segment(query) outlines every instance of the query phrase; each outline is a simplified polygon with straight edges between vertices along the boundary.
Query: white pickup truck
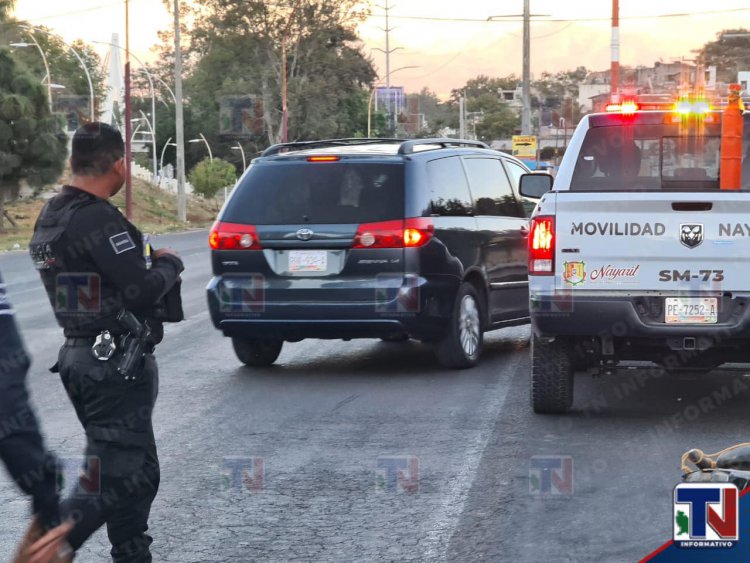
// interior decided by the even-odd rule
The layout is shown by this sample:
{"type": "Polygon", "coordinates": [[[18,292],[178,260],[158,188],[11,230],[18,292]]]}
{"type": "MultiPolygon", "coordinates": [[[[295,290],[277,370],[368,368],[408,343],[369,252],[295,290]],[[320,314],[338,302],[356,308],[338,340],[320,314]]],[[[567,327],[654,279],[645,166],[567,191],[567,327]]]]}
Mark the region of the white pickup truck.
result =
{"type": "MultiPolygon", "coordinates": [[[[670,111],[638,111],[631,113],[590,114],[580,121],[554,180],[544,174],[523,175],[520,189],[523,196],[541,198],[532,216],[529,239],[529,281],[532,334],[531,399],[535,413],[562,413],[573,406],[574,373],[596,366],[609,373],[622,360],[652,361],[668,371],[695,370],[708,371],[725,362],[750,361],[750,190],[750,157],[742,163],[742,190],[720,190],[721,113],[680,114],[670,111]]],[[[743,154],[748,154],[750,122],[744,114],[743,154]]]]}

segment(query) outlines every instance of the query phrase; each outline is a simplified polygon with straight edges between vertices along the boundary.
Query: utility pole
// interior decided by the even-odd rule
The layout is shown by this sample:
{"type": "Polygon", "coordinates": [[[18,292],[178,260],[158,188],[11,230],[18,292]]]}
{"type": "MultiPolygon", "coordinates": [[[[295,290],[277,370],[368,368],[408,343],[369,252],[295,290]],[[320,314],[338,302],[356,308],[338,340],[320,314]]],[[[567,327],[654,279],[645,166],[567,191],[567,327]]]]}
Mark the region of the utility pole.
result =
{"type": "Polygon", "coordinates": [[[619,48],[620,44],[619,35],[619,0],[612,0],[612,18],[611,41],[611,67],[610,76],[611,88],[610,103],[620,103],[619,90],[619,48]]]}
{"type": "Polygon", "coordinates": [[[522,135],[531,135],[531,113],[530,90],[530,0],[524,0],[523,19],[523,68],[522,99],[523,103],[522,114],[522,135]]]}
{"type": "Polygon", "coordinates": [[[459,99],[459,139],[465,139],[466,132],[465,125],[465,99],[462,94],[459,99]]]}
{"type": "Polygon", "coordinates": [[[389,12],[391,8],[389,0],[385,0],[385,6],[378,6],[385,11],[385,18],[386,24],[385,28],[380,28],[386,33],[386,44],[385,49],[374,48],[385,54],[386,72],[385,79],[387,92],[386,107],[386,111],[388,115],[388,122],[391,135],[395,134],[396,117],[393,108],[393,104],[390,79],[390,57],[391,53],[401,48],[399,47],[390,49],[390,32],[392,29],[389,25],[389,12]]]}
{"type": "MultiPolygon", "coordinates": [[[[531,135],[531,111],[530,88],[531,73],[530,72],[530,21],[531,17],[547,17],[549,14],[530,14],[530,0],[524,0],[523,20],[523,24],[522,91],[522,135],[531,135]]],[[[518,14],[513,15],[505,15],[489,16],[486,21],[492,21],[504,18],[519,18],[518,14]]]]}
{"type": "Polygon", "coordinates": [[[187,201],[185,189],[185,163],[184,140],[183,105],[182,80],[181,74],[182,70],[180,35],[180,19],[179,0],[174,0],[174,24],[175,46],[175,101],[176,121],[175,125],[176,131],[176,167],[177,189],[177,217],[179,221],[185,222],[187,219],[187,201]]]}
{"type": "Polygon", "coordinates": [[[132,217],[132,187],[131,164],[131,151],[132,147],[131,132],[132,125],[131,120],[132,116],[131,97],[130,70],[129,31],[129,7],[128,0],[125,0],[125,55],[126,59],[125,64],[125,74],[124,78],[125,84],[125,152],[126,174],[126,216],[129,221],[132,217]]]}
{"type": "Polygon", "coordinates": [[[282,33],[282,68],[281,72],[282,90],[282,142],[285,143],[288,141],[288,114],[287,91],[287,59],[286,50],[287,38],[292,24],[301,2],[298,0],[295,4],[289,17],[287,24],[282,33]]]}
{"type": "Polygon", "coordinates": [[[385,51],[386,57],[386,77],[387,99],[387,110],[389,122],[389,129],[391,129],[392,123],[391,93],[390,74],[390,52],[391,54],[389,38],[390,29],[389,24],[389,0],[386,0],[385,5],[385,13],[386,25],[385,29],[386,37],[386,47],[385,51]]]}

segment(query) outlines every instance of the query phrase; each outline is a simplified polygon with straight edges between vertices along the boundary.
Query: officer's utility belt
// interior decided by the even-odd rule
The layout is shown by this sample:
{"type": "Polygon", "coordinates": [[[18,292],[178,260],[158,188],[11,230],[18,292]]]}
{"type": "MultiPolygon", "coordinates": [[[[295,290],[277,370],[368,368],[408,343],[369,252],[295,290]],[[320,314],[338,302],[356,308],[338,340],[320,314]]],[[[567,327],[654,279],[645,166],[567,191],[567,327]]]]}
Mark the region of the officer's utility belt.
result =
{"type": "Polygon", "coordinates": [[[117,317],[117,322],[127,331],[119,335],[113,335],[108,331],[104,331],[95,337],[91,338],[66,338],[66,344],[74,346],[85,345],[90,345],[93,356],[99,361],[108,361],[114,357],[116,352],[120,352],[117,364],[117,373],[127,380],[135,379],[136,374],[140,367],[145,354],[153,352],[153,344],[148,341],[151,332],[147,322],[141,322],[130,311],[122,310],[117,317]]]}
{"type": "MultiPolygon", "coordinates": [[[[64,340],[64,345],[75,347],[93,347],[100,335],[87,337],[69,337],[64,340]]],[[[115,340],[117,348],[122,348],[117,345],[118,341],[120,341],[127,335],[123,334],[118,335],[112,335],[115,340]]],[[[155,349],[155,345],[153,343],[149,343],[146,347],[146,353],[153,353],[155,349]]]]}

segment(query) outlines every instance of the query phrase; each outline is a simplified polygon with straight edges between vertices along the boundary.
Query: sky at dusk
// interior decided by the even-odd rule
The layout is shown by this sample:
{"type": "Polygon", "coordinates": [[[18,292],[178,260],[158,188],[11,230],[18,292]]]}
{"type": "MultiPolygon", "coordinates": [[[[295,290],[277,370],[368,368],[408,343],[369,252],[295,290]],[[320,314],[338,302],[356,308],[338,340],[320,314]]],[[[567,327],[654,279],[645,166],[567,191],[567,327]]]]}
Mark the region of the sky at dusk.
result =
{"type": "MultiPolygon", "coordinates": [[[[398,48],[391,56],[392,84],[405,86],[408,91],[417,91],[426,86],[443,97],[479,73],[497,77],[521,72],[522,24],[519,17],[506,18],[502,21],[486,21],[491,16],[520,15],[524,6],[522,0],[389,0],[391,8],[391,49],[398,48]],[[476,21],[441,21],[421,19],[426,17],[476,21]],[[404,66],[417,67],[395,71],[404,66]]],[[[691,51],[716,37],[717,32],[728,28],[750,27],[750,3],[746,0],[650,0],[620,0],[621,65],[651,65],[658,60],[668,61],[681,57],[691,58],[691,51]]],[[[583,66],[601,71],[609,67],[611,2],[578,0],[531,0],[532,26],[531,69],[534,74],[583,66]]],[[[80,0],[64,3],[47,0],[17,0],[16,17],[54,29],[66,40],[111,41],[112,33],[120,33],[120,44],[124,45],[124,1],[80,0]]],[[[171,26],[171,15],[161,0],[130,0],[131,48],[138,58],[152,60],[151,46],[158,42],[157,31],[171,26]]],[[[385,58],[377,49],[385,49],[384,0],[377,0],[372,3],[372,16],[359,27],[365,52],[372,57],[381,77],[385,77],[385,58]]]]}

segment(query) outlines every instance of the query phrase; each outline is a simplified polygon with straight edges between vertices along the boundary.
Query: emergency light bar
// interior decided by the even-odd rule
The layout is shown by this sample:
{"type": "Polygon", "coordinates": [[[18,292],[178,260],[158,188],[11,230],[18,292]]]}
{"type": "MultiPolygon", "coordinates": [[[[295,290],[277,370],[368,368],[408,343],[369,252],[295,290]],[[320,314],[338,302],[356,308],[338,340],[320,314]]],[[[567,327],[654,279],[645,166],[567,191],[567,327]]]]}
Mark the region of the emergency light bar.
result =
{"type": "Polygon", "coordinates": [[[696,100],[692,101],[683,99],[675,104],[674,111],[682,115],[707,114],[711,109],[710,104],[705,100],[696,100]]]}
{"type": "Polygon", "coordinates": [[[618,112],[624,115],[632,115],[641,108],[634,102],[624,102],[620,104],[609,104],[605,107],[607,112],[618,112]]]}
{"type": "Polygon", "coordinates": [[[694,100],[686,99],[682,99],[677,102],[671,101],[655,101],[640,103],[633,101],[628,101],[620,103],[614,103],[606,105],[606,111],[612,113],[619,113],[623,115],[632,115],[638,111],[656,110],[667,111],[671,111],[680,116],[704,116],[710,112],[712,108],[708,101],[701,99],[694,100]]]}

